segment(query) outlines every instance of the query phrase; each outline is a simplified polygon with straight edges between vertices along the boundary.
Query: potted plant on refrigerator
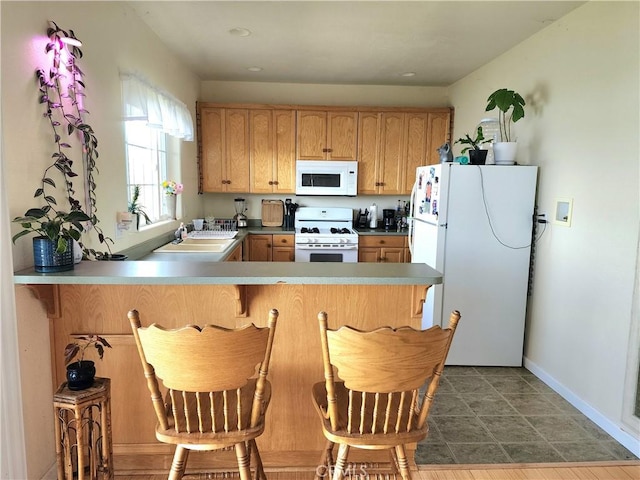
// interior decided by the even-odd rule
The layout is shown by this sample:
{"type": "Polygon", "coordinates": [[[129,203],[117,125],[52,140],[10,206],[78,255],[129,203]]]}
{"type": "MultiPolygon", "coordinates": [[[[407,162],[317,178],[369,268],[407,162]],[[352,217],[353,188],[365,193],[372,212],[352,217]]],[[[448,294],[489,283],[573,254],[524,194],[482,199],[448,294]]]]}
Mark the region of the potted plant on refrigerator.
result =
{"type": "Polygon", "coordinates": [[[515,163],[515,157],[517,146],[516,140],[511,136],[511,123],[515,123],[525,116],[524,107],[526,103],[523,97],[513,90],[505,88],[501,88],[492,93],[487,100],[486,112],[498,108],[499,112],[500,141],[494,141],[493,148],[496,165],[511,165],[515,163]]]}
{"type": "Polygon", "coordinates": [[[454,143],[458,144],[469,145],[461,150],[462,154],[469,152],[470,164],[477,165],[484,165],[487,157],[487,149],[481,149],[480,147],[485,144],[491,143],[494,139],[486,139],[483,134],[482,126],[478,126],[475,137],[471,138],[469,134],[465,134],[465,137],[460,138],[454,143]]]}

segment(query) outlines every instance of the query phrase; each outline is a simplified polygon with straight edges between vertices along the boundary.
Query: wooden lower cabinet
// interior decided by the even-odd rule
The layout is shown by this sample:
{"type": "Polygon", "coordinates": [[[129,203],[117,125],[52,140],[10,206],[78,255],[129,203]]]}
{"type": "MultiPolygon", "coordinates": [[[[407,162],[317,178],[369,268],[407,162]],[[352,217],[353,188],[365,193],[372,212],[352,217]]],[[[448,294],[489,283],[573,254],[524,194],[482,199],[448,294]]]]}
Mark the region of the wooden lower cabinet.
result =
{"type": "Polygon", "coordinates": [[[359,237],[358,258],[359,262],[382,263],[402,263],[407,261],[405,252],[407,245],[407,239],[403,236],[381,235],[363,235],[359,237]]]}
{"type": "Polygon", "coordinates": [[[272,251],[272,261],[277,262],[295,262],[295,256],[294,235],[279,235],[273,234],[272,251]]]}
{"type": "Polygon", "coordinates": [[[229,262],[236,261],[241,261],[243,260],[242,255],[243,251],[243,247],[240,243],[227,258],[225,261],[229,262]]]}
{"type": "Polygon", "coordinates": [[[294,245],[294,235],[266,234],[252,234],[248,236],[249,250],[249,261],[265,261],[292,262],[295,260],[294,245]]]}
{"type": "MultiPolygon", "coordinates": [[[[324,380],[317,314],[322,310],[328,312],[330,329],[346,323],[362,330],[384,325],[421,327],[421,303],[425,298],[427,287],[406,285],[310,285],[276,284],[269,285],[49,285],[58,300],[59,310],[50,317],[54,390],[65,378],[64,348],[74,335],[97,334],[107,339],[113,348],[106,350],[103,360],[98,360],[95,351],[87,351],[87,359],[96,360],[97,376],[111,378],[112,439],[116,474],[163,470],[166,474],[171,463],[173,447],[158,442],[155,437],[156,418],[127,315],[128,310],[138,309],[144,326],[156,322],[168,329],[189,324],[213,323],[231,328],[253,323],[259,326],[267,325],[269,309],[278,308],[280,315],[274,341],[269,376],[272,386],[272,396],[264,434],[257,439],[265,467],[317,467],[325,441],[319,420],[311,401],[311,387],[316,382],[324,380]]],[[[238,469],[233,451],[227,461],[216,455],[193,452],[189,460],[190,468],[214,469],[221,468],[238,469]]],[[[387,453],[378,451],[363,452],[353,448],[349,460],[389,462],[387,453]]],[[[408,458],[413,461],[414,451],[409,451],[408,458]]]]}

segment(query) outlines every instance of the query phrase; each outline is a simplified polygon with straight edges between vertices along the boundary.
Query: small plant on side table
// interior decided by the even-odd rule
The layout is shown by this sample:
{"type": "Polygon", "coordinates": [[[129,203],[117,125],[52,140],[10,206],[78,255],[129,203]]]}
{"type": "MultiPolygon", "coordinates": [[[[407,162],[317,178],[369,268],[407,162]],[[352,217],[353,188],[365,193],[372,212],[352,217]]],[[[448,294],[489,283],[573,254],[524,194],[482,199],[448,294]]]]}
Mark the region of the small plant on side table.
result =
{"type": "Polygon", "coordinates": [[[92,386],[95,378],[95,366],[93,361],[84,360],[85,350],[92,346],[97,350],[99,358],[103,358],[105,348],[111,348],[111,346],[105,338],[92,334],[77,337],[75,340],[67,345],[64,352],[67,372],[67,385],[70,390],[82,390],[92,386]],[[79,360],[71,363],[70,362],[79,355],[79,360]]]}

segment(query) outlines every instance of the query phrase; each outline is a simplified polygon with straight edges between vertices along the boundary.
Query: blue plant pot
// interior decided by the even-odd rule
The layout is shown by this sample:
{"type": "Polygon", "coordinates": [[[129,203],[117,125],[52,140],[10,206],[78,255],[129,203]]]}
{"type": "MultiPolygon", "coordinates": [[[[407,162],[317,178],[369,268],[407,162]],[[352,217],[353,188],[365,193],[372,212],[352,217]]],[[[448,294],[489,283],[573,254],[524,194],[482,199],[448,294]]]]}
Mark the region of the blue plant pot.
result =
{"type": "Polygon", "coordinates": [[[56,243],[46,237],[33,237],[34,268],[36,272],[46,273],[57,272],[72,270],[74,267],[73,240],[69,239],[67,243],[67,247],[66,251],[60,254],[56,252],[56,243]]]}

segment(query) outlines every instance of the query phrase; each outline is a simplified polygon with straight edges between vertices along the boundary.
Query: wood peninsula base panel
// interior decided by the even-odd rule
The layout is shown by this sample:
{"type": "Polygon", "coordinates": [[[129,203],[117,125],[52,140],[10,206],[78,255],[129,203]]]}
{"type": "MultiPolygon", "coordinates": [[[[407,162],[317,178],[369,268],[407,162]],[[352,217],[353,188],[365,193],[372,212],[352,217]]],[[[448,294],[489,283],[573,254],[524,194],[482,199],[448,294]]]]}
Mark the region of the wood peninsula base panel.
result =
{"type": "MultiPolygon", "coordinates": [[[[273,392],[265,432],[257,441],[266,465],[271,467],[316,466],[325,442],[319,420],[311,402],[311,386],[323,378],[322,360],[317,313],[322,310],[328,312],[330,329],[345,324],[364,329],[387,325],[420,327],[421,318],[415,311],[416,294],[424,297],[425,287],[396,285],[301,285],[279,284],[241,286],[244,292],[245,312],[238,314],[238,286],[230,285],[58,285],[60,317],[51,319],[52,347],[54,354],[54,386],[64,381],[65,369],[63,352],[73,335],[95,333],[105,337],[113,345],[100,361],[92,351],[86,357],[95,360],[98,376],[111,378],[112,436],[115,468],[128,470],[131,456],[158,456],[154,468],[161,468],[173,451],[154,439],[156,421],[127,316],[129,310],[138,309],[144,326],[156,322],[168,328],[180,327],[184,325],[213,323],[228,327],[235,327],[250,323],[265,327],[270,308],[277,308],[280,313],[273,349],[270,377],[273,392]]],[[[213,463],[213,456],[203,456],[203,468],[221,468],[213,463]]],[[[379,452],[381,462],[388,462],[386,452],[379,452]]]]}

